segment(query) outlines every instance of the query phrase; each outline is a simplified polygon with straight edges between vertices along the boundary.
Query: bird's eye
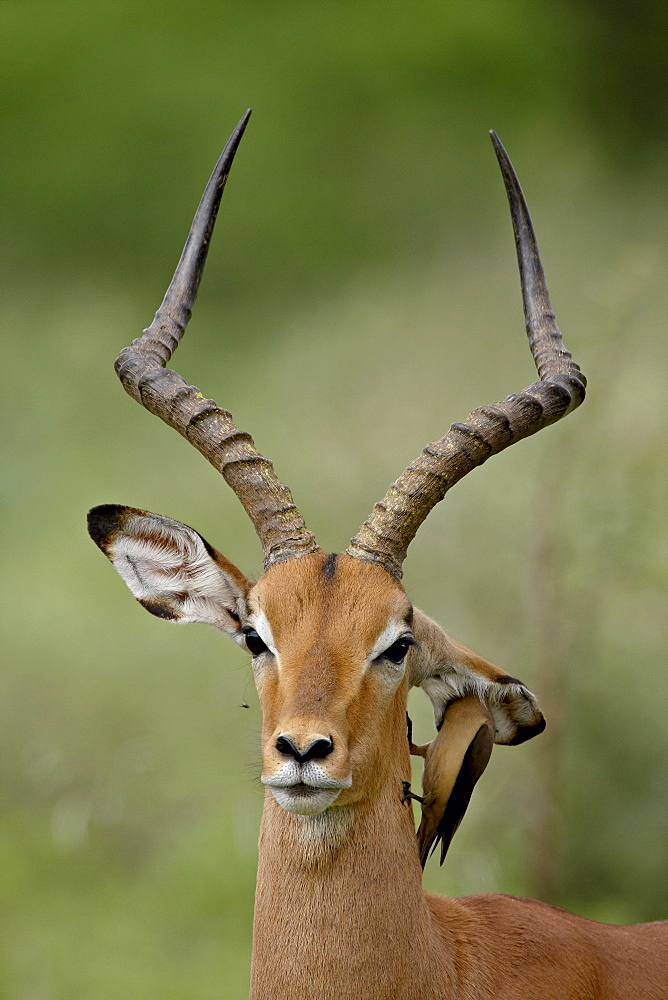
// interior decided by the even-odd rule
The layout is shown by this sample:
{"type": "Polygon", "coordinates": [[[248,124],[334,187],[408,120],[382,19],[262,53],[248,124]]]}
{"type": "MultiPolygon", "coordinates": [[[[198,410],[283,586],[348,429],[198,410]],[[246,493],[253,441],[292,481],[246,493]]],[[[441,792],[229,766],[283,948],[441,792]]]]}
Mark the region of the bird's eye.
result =
{"type": "Polygon", "coordinates": [[[257,656],[266,651],[268,648],[255,629],[248,629],[244,634],[246,645],[248,649],[253,656],[257,656]]]}
{"type": "Polygon", "coordinates": [[[394,663],[398,664],[402,662],[406,655],[411,645],[414,645],[414,641],[411,638],[405,637],[397,640],[381,654],[381,658],[387,659],[394,663]]]}

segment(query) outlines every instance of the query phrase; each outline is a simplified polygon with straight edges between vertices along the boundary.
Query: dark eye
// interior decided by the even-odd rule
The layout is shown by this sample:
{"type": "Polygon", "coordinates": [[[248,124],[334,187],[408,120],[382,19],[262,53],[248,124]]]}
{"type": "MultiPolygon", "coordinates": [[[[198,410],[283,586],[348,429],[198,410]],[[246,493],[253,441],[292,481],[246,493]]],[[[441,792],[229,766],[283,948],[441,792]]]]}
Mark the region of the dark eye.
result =
{"type": "Polygon", "coordinates": [[[248,649],[254,657],[266,651],[268,648],[255,629],[248,629],[244,634],[246,644],[248,649]]]}
{"type": "Polygon", "coordinates": [[[388,659],[392,662],[399,664],[405,657],[410,646],[414,644],[413,640],[409,638],[402,638],[397,640],[381,654],[381,658],[388,659]]]}

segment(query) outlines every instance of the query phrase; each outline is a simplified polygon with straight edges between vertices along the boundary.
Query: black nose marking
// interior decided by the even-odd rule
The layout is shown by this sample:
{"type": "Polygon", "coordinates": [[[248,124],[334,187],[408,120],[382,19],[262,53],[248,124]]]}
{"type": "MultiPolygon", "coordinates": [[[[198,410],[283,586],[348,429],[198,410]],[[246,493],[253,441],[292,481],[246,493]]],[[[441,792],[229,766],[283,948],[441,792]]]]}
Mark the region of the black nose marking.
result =
{"type": "Polygon", "coordinates": [[[303,753],[299,750],[292,738],[284,734],[278,737],[276,741],[276,749],[281,753],[287,756],[292,756],[299,764],[304,763],[312,759],[320,759],[330,754],[334,748],[332,739],[326,738],[319,738],[311,742],[306,748],[303,753]]]}

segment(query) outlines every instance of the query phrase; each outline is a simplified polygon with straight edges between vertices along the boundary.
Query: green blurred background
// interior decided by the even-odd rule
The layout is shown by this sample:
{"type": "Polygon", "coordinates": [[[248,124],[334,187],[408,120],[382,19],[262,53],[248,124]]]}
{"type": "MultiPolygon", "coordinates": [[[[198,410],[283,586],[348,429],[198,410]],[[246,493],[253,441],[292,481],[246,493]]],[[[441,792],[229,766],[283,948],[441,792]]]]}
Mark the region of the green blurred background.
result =
{"type": "MultiPolygon", "coordinates": [[[[474,408],[532,381],[505,193],[486,131],[495,127],[512,155],[531,207],[561,328],[591,382],[583,410],[468,477],[429,518],[413,545],[404,581],[413,600],[464,642],[526,681],[542,701],[550,724],[544,736],[522,748],[497,750],[443,869],[430,861],[425,882],[441,892],[505,891],[537,896],[597,919],[625,922],[658,918],[665,903],[665,696],[659,594],[665,354],[660,340],[666,312],[663,47],[666,6],[656,1],[614,5],[598,0],[468,0],[464,2],[178,2],[4,3],[0,7],[4,102],[4,559],[5,664],[0,675],[0,996],[9,1000],[242,998],[247,989],[260,791],[257,704],[246,657],[212,630],[172,628],[142,612],[85,534],[84,512],[98,502],[120,502],[155,510],[192,524],[250,574],[260,572],[260,550],[242,509],[214,471],[180,438],[129,400],[112,374],[115,354],[149,322],[171,275],[201,190],[224,142],[247,105],[256,109],[232,172],[194,321],[175,364],[185,377],[226,405],[274,461],[324,548],[339,551],[386,487],[426,443],[474,408]]],[[[410,700],[419,738],[430,738],[430,709],[419,691],[410,700]]]]}

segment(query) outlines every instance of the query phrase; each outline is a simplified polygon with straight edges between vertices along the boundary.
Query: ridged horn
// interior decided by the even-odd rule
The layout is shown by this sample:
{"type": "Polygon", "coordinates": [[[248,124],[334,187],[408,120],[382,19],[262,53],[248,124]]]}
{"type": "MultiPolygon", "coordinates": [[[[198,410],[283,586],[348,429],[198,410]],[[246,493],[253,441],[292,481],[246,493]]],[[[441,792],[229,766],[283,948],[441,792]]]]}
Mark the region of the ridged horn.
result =
{"type": "Polygon", "coordinates": [[[351,541],[347,551],[353,557],[380,564],[398,580],[402,575],[402,565],[408,546],[430,511],[458,481],[493,455],[563,417],[581,404],[585,396],[586,380],[564,345],[551,305],[531,219],[519,182],[507,154],[496,133],[490,134],[501,169],[509,202],[517,250],[527,332],[531,351],[540,379],[520,393],[508,396],[505,400],[475,409],[463,423],[454,423],[444,437],[430,444],[389,489],[351,541]]]}
{"type": "Polygon", "coordinates": [[[258,452],[250,435],[236,428],[230,413],[202,395],[197,387],[187,385],[178,373],[165,367],[179,343],[190,317],[201,279],[221,198],[234,157],[250,116],[250,109],[242,118],[225,147],[207,185],[197,210],[181,257],[164,299],[149,328],[118,356],[114,367],[126,391],[143,406],[179,432],[220,472],[236,494],[251,519],[263,548],[265,566],[316,550],[317,546],[294,502],[290,490],[276,476],[272,463],[258,452]]]}

